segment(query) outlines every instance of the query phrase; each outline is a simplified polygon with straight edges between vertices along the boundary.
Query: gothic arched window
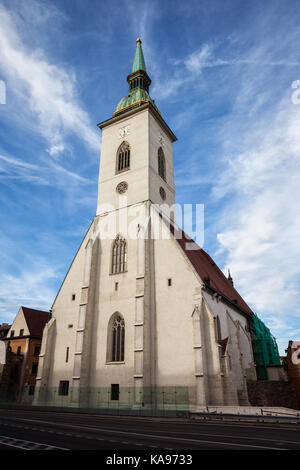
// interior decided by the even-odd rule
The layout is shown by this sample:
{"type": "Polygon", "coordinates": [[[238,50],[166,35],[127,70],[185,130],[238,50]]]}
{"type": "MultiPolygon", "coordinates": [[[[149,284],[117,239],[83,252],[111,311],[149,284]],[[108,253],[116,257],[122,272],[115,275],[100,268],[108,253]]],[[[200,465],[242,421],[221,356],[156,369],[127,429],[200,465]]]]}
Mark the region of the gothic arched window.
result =
{"type": "Polygon", "coordinates": [[[215,335],[216,341],[220,341],[222,339],[221,330],[221,325],[219,316],[218,315],[214,317],[214,319],[215,335]]]}
{"type": "Polygon", "coordinates": [[[158,172],[161,177],[165,180],[166,180],[166,171],[165,158],[164,153],[161,147],[160,147],[158,151],[158,172]]]}
{"type": "Polygon", "coordinates": [[[107,362],[119,362],[124,361],[125,339],[125,322],[123,317],[118,311],[111,316],[108,326],[107,351],[107,362]]]}
{"type": "Polygon", "coordinates": [[[118,234],[116,238],[113,243],[112,250],[112,266],[111,273],[113,274],[122,273],[126,271],[127,269],[127,244],[126,239],[119,234],[118,234]]]}
{"type": "Polygon", "coordinates": [[[120,146],[117,152],[116,170],[116,174],[122,171],[127,170],[130,168],[130,147],[128,143],[124,141],[120,146]]]}

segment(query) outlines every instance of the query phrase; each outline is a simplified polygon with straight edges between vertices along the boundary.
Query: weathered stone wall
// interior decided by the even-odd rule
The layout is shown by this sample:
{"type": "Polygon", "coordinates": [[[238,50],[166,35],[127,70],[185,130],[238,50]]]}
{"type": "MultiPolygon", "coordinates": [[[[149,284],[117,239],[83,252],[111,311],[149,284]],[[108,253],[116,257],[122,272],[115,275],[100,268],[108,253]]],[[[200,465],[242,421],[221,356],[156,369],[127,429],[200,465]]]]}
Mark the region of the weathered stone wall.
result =
{"type": "Polygon", "coordinates": [[[277,406],[290,408],[295,409],[300,409],[299,405],[297,402],[295,390],[292,382],[288,381],[286,382],[282,381],[250,381],[247,383],[249,403],[253,406],[277,406]]]}

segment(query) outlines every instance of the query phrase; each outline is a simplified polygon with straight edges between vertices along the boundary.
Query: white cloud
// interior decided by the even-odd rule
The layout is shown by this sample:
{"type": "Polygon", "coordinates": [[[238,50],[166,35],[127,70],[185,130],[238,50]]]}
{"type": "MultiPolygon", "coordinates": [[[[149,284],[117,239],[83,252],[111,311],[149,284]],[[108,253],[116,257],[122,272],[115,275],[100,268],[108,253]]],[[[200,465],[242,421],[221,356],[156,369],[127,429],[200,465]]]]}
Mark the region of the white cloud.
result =
{"type": "MultiPolygon", "coordinates": [[[[170,64],[174,66],[174,71],[173,76],[168,78],[168,86],[165,86],[165,81],[157,80],[152,90],[153,95],[161,99],[165,99],[177,93],[183,85],[193,83],[199,76],[205,68],[209,68],[232,64],[236,61],[228,61],[216,57],[215,52],[215,46],[211,43],[203,43],[201,47],[189,54],[186,59],[182,60],[177,59],[175,60],[169,60],[170,64]]],[[[157,72],[159,75],[159,68],[157,72]]]]}
{"type": "Polygon", "coordinates": [[[54,145],[50,147],[47,151],[51,156],[56,156],[58,155],[65,150],[65,146],[62,144],[58,144],[60,145],[54,145]]]}
{"type": "Polygon", "coordinates": [[[65,168],[60,164],[48,159],[40,159],[41,164],[32,164],[16,157],[0,155],[0,165],[2,163],[0,170],[3,174],[3,181],[7,183],[9,179],[30,182],[33,184],[44,185],[49,185],[50,183],[67,191],[71,191],[70,183],[73,183],[77,185],[80,183],[84,185],[91,185],[91,180],[65,168]]]}
{"type": "Polygon", "coordinates": [[[49,179],[42,174],[41,168],[37,165],[26,162],[18,158],[10,156],[0,155],[0,179],[8,185],[10,180],[14,180],[18,181],[29,182],[33,184],[42,185],[49,185],[49,179]]]}
{"type": "Polygon", "coordinates": [[[57,278],[57,274],[52,267],[40,262],[35,258],[29,270],[24,269],[19,275],[12,275],[4,273],[0,275],[0,323],[2,322],[1,317],[8,321],[12,321],[21,305],[28,307],[49,310],[54,299],[55,295],[55,291],[48,286],[52,283],[50,282],[57,278]]]}
{"type": "Polygon", "coordinates": [[[0,6],[0,26],[2,32],[0,38],[0,64],[2,76],[7,82],[7,88],[11,93],[12,89],[16,96],[21,96],[26,103],[23,108],[29,108],[33,125],[37,124],[37,129],[50,144],[50,152],[54,154],[60,151],[64,146],[65,139],[69,134],[80,135],[87,146],[93,150],[99,150],[100,137],[91,124],[88,114],[81,105],[76,94],[76,77],[72,72],[52,63],[43,50],[35,48],[25,47],[24,35],[28,41],[27,23],[23,22],[20,16],[12,15],[4,6],[0,6]]]}
{"type": "MultiPolygon", "coordinates": [[[[222,164],[223,173],[216,180],[214,187],[214,196],[221,200],[226,194],[227,200],[221,221],[223,229],[218,236],[221,251],[226,258],[225,269],[229,266],[238,289],[259,314],[271,319],[274,334],[286,339],[286,335],[293,335],[288,325],[295,325],[300,319],[299,296],[300,223],[298,206],[300,198],[300,106],[292,105],[289,93],[284,90],[281,99],[276,103],[271,103],[267,109],[257,111],[256,104],[260,97],[255,97],[257,82],[246,99],[237,95],[236,108],[223,129],[224,147],[228,153],[222,164]],[[251,116],[251,106],[256,118],[248,120],[244,129],[239,125],[240,115],[251,116]]],[[[283,338],[280,345],[283,349],[283,338]]],[[[241,89],[245,88],[242,83],[241,89]]]]}
{"type": "Polygon", "coordinates": [[[201,46],[200,49],[190,54],[184,62],[185,65],[188,71],[197,73],[201,72],[203,68],[212,67],[229,64],[230,62],[220,59],[216,58],[214,55],[214,51],[215,47],[212,44],[206,43],[201,46]]]}
{"type": "Polygon", "coordinates": [[[66,177],[75,181],[76,183],[91,184],[91,180],[80,175],[63,167],[59,164],[52,161],[48,161],[48,165],[55,170],[57,176],[62,177],[64,182],[65,177],[66,177]]]}
{"type": "MultiPolygon", "coordinates": [[[[244,52],[245,57],[240,57],[239,53],[234,50],[229,52],[229,58],[218,57],[220,45],[213,42],[206,42],[201,45],[201,47],[192,52],[184,60],[176,59],[170,59],[169,62],[174,68],[173,75],[168,78],[168,86],[165,86],[165,81],[157,80],[152,90],[152,94],[161,99],[165,99],[181,91],[181,87],[185,85],[199,82],[199,76],[203,73],[205,69],[227,66],[253,66],[259,68],[266,66],[272,67],[277,66],[294,67],[300,65],[300,61],[290,60],[288,58],[281,60],[273,60],[265,51],[262,46],[262,50],[257,49],[244,52]]],[[[246,98],[252,90],[249,81],[246,86],[251,88],[245,91],[247,96],[240,95],[241,99],[246,98]]],[[[159,68],[156,67],[158,75],[160,72],[159,68]]],[[[264,98],[260,95],[259,99],[264,98]]]]}

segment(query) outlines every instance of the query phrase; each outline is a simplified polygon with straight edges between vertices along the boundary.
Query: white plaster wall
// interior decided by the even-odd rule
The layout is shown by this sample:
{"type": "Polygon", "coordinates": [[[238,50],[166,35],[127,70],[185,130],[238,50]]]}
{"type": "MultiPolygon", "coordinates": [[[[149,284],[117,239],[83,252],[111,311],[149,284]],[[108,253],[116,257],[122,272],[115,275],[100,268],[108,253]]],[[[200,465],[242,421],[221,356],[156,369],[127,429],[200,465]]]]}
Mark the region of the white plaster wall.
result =
{"type": "Polygon", "coordinates": [[[81,289],[83,285],[83,281],[85,260],[85,248],[93,229],[93,223],[89,229],[82,242],[57,295],[52,308],[52,317],[56,319],[56,333],[53,346],[53,354],[48,386],[53,387],[58,387],[60,380],[72,380],[77,326],[78,325],[79,307],[81,300],[81,289]],[[69,346],[69,359],[66,363],[66,350],[69,346]],[[72,294],[75,294],[75,300],[72,300],[72,294]]]}
{"type": "Polygon", "coordinates": [[[194,310],[193,301],[195,291],[200,284],[190,264],[186,261],[182,252],[176,241],[171,238],[167,240],[156,240],[154,245],[155,255],[155,278],[157,330],[157,385],[162,386],[195,386],[195,369],[193,343],[194,339],[192,315],[194,310]],[[172,278],[172,286],[168,286],[168,278],[172,278]]]}
{"type": "Polygon", "coordinates": [[[8,333],[7,337],[9,338],[11,335],[11,331],[14,331],[14,337],[15,337],[19,336],[21,328],[22,329],[24,329],[23,337],[30,334],[22,309],[23,308],[20,308],[8,333]]]}

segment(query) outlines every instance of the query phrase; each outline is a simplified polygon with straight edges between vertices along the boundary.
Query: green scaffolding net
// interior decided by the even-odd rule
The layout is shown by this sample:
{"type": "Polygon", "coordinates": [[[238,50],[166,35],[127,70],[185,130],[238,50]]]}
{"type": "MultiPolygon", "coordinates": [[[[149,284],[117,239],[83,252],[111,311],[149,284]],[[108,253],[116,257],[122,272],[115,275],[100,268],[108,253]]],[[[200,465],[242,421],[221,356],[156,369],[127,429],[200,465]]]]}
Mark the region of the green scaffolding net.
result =
{"type": "Polygon", "coordinates": [[[260,380],[268,380],[268,376],[267,367],[273,365],[280,365],[280,358],[278,348],[276,341],[274,337],[271,333],[268,327],[255,315],[252,316],[253,321],[254,331],[252,331],[252,344],[253,348],[254,360],[256,365],[257,379],[260,380]]]}

